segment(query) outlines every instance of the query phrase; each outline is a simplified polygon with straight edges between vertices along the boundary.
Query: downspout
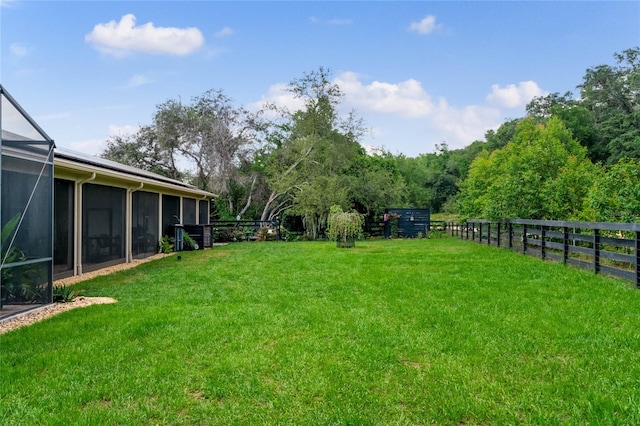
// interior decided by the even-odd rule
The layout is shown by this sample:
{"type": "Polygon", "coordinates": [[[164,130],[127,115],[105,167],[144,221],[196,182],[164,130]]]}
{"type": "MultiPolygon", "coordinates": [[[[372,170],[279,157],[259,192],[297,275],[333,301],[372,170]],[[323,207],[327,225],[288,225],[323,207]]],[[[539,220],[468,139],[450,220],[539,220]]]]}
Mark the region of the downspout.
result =
{"type": "Polygon", "coordinates": [[[82,187],[84,183],[93,181],[96,177],[96,172],[93,172],[90,177],[76,182],[75,199],[76,197],[75,208],[76,212],[75,217],[76,218],[75,225],[75,239],[74,248],[75,268],[74,275],[82,275],[82,258],[81,254],[82,248],[82,225],[83,221],[82,208],[82,187]]]}
{"type": "Polygon", "coordinates": [[[126,229],[125,236],[126,258],[126,262],[129,263],[133,261],[132,252],[132,193],[138,191],[144,187],[144,183],[141,182],[138,187],[134,188],[128,188],[127,191],[126,209],[125,228],[126,229]]]}

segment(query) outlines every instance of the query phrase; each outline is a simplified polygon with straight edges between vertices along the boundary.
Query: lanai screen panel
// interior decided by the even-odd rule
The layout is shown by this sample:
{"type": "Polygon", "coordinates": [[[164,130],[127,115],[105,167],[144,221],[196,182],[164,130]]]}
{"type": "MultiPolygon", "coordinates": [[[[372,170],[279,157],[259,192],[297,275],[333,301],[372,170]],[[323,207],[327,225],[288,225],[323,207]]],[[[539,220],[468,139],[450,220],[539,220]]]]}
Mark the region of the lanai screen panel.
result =
{"type": "Polygon", "coordinates": [[[200,200],[199,203],[199,224],[209,224],[209,201],[205,200],[200,200]]]}
{"type": "Polygon", "coordinates": [[[174,230],[173,225],[181,223],[180,214],[180,198],[181,197],[163,194],[162,197],[162,228],[163,236],[166,235],[170,237],[174,237],[174,230]]]}
{"type": "Polygon", "coordinates": [[[125,189],[95,184],[83,184],[82,219],[82,261],[86,271],[114,264],[125,262],[125,189]]]}
{"type": "Polygon", "coordinates": [[[52,230],[53,212],[53,142],[0,85],[0,121],[2,133],[0,163],[0,222],[2,233],[0,241],[1,264],[0,308],[10,305],[37,304],[51,303],[52,299],[53,234],[52,230]]]}
{"type": "Polygon", "coordinates": [[[186,198],[186,196],[183,200],[183,219],[182,224],[196,224],[196,200],[191,198],[186,198]]]}
{"type": "Polygon", "coordinates": [[[64,278],[73,275],[74,271],[74,231],[75,227],[74,206],[75,182],[62,179],[54,179],[54,279],[64,278]]]}
{"type": "Polygon", "coordinates": [[[132,255],[138,258],[147,257],[157,253],[159,240],[158,230],[159,220],[159,194],[142,191],[137,191],[132,194],[132,255]]]}

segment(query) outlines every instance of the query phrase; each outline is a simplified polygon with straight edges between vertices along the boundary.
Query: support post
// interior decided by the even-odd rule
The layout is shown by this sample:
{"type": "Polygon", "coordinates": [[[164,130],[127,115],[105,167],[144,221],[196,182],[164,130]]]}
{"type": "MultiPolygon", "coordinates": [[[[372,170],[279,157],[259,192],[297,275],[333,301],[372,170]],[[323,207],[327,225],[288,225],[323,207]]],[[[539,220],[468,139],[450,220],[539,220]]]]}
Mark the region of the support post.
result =
{"type": "Polygon", "coordinates": [[[541,256],[542,260],[546,260],[546,226],[542,225],[541,228],[541,256]]]}
{"type": "Polygon", "coordinates": [[[569,229],[566,225],[563,229],[563,262],[565,265],[568,263],[569,255],[569,229]]]}
{"type": "Polygon", "coordinates": [[[527,229],[526,225],[523,225],[522,228],[522,232],[523,254],[526,254],[527,250],[527,229]]]}
{"type": "Polygon", "coordinates": [[[635,236],[635,274],[636,288],[640,288],[640,231],[636,231],[635,236]]]}
{"type": "Polygon", "coordinates": [[[501,245],[501,225],[499,221],[497,224],[497,247],[500,247],[501,245]]]}
{"type": "Polygon", "coordinates": [[[594,229],[593,242],[593,263],[594,271],[597,275],[600,271],[600,229],[594,229]]]}

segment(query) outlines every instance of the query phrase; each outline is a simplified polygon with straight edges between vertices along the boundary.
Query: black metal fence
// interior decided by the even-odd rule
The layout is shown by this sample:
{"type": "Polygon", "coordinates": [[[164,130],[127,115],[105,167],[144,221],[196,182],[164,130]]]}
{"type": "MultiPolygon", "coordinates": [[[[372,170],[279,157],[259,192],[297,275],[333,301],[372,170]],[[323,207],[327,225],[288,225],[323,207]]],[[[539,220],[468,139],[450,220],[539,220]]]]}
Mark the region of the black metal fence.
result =
{"type": "Polygon", "coordinates": [[[213,238],[214,242],[248,241],[265,240],[281,240],[279,223],[277,220],[271,221],[249,220],[237,220],[233,221],[217,220],[211,222],[213,238]]]}
{"type": "Polygon", "coordinates": [[[447,228],[450,235],[484,244],[507,248],[545,260],[553,260],[578,267],[592,270],[596,273],[604,273],[633,281],[638,289],[640,286],[640,223],[616,223],[530,220],[515,219],[498,221],[492,221],[480,219],[469,219],[464,223],[449,222],[447,228]]]}

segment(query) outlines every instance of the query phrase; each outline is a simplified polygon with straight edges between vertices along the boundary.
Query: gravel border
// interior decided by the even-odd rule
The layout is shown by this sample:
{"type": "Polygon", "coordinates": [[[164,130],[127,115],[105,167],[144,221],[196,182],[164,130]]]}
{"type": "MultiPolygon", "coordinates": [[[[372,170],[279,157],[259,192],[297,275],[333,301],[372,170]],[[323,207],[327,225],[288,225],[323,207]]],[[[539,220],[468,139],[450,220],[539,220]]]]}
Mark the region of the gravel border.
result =
{"type": "Polygon", "coordinates": [[[114,299],[109,297],[88,297],[78,296],[73,302],[61,303],[56,303],[39,308],[8,318],[0,323],[0,334],[8,332],[24,326],[26,326],[72,309],[85,307],[95,304],[108,304],[118,302],[114,299]]]}
{"type": "MultiPolygon", "coordinates": [[[[34,323],[71,309],[80,308],[96,304],[117,303],[115,299],[108,297],[90,297],[78,296],[71,302],[50,304],[24,312],[0,321],[0,334],[2,334],[34,323]]],[[[101,269],[80,275],[54,281],[53,286],[63,285],[70,286],[76,283],[90,279],[99,276],[107,275],[118,271],[130,269],[149,261],[173,255],[176,253],[169,253],[167,254],[159,254],[142,259],[136,259],[129,263],[124,263],[101,269]]]]}

